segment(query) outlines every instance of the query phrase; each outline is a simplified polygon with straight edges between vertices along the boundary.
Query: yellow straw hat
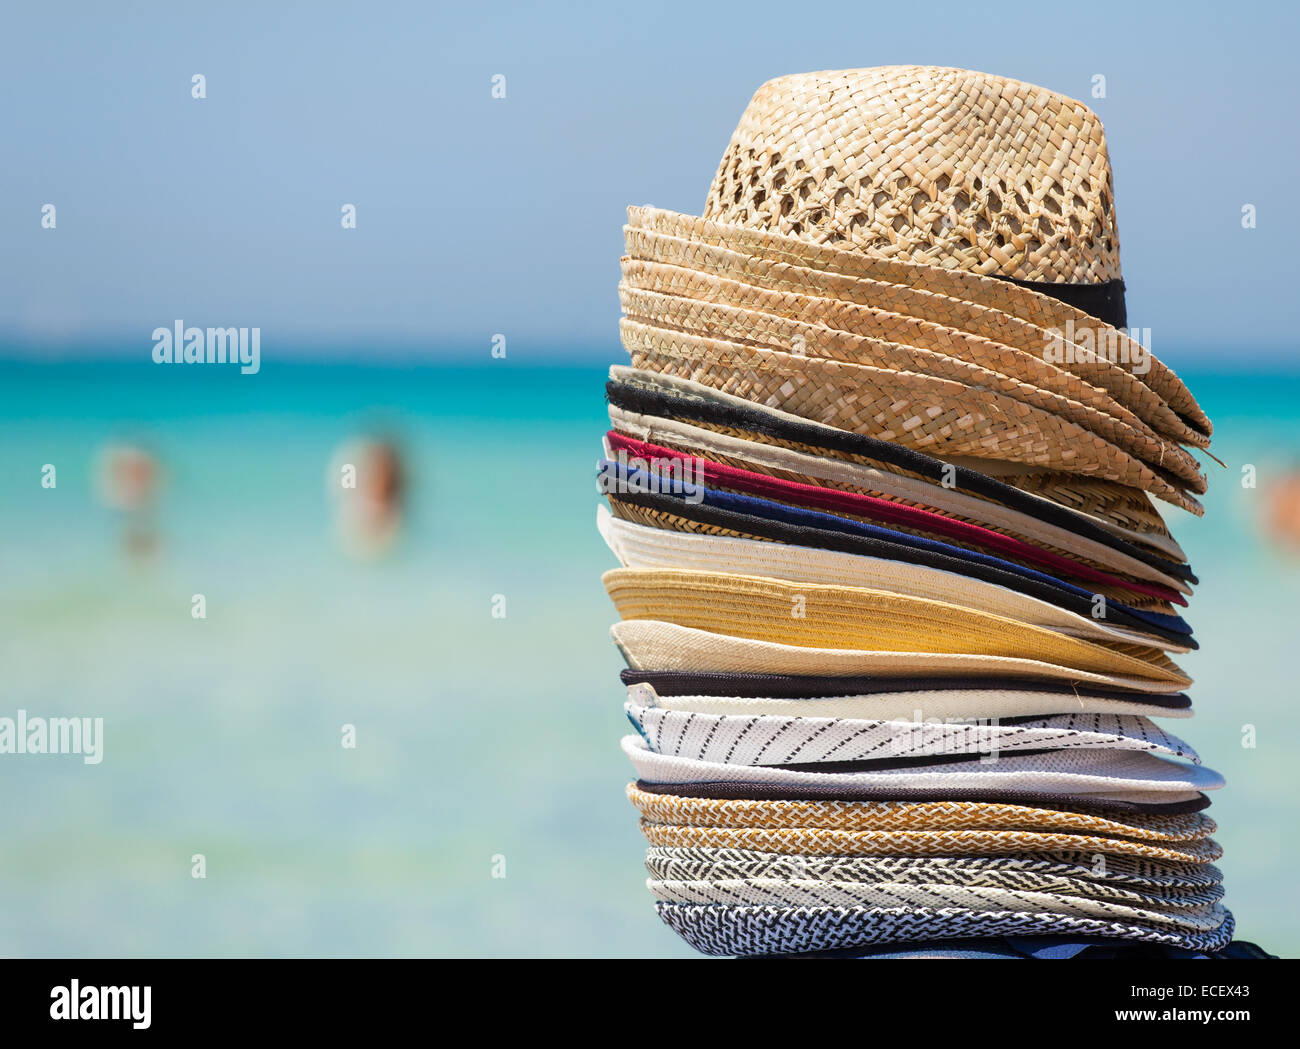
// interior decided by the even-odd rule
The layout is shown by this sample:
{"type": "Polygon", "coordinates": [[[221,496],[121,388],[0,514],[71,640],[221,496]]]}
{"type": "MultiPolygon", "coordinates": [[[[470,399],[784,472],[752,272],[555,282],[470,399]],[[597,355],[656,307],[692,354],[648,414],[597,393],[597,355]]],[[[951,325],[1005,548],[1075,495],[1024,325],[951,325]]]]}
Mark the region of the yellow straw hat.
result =
{"type": "Polygon", "coordinates": [[[828,585],[714,572],[626,568],[610,570],[602,579],[623,620],[650,620],[749,639],[817,649],[841,649],[1032,658],[1073,670],[1145,678],[1171,691],[1186,687],[1191,681],[1164,653],[1150,646],[1084,640],[952,603],[861,587],[828,585]]]}
{"type": "Polygon", "coordinates": [[[671,622],[638,619],[617,622],[609,633],[630,667],[638,670],[776,674],[830,676],[874,675],[891,676],[1017,677],[1153,693],[1176,691],[1179,687],[1151,676],[1149,667],[1144,674],[1100,673],[1061,666],[1029,655],[1013,656],[822,648],[770,642],[687,627],[671,622]]]}

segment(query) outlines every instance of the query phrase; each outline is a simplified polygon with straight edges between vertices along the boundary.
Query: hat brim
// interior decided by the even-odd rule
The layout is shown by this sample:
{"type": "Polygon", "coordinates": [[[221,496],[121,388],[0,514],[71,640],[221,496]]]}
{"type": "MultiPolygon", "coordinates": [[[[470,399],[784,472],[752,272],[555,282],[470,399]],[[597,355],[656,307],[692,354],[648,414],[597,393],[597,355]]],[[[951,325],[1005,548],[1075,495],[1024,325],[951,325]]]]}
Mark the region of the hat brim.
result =
{"type": "Polygon", "coordinates": [[[610,454],[644,462],[656,473],[668,471],[691,474],[687,479],[726,491],[755,496],[867,523],[879,525],[982,551],[1080,583],[1088,582],[1131,587],[1141,593],[1173,599],[1172,591],[1188,595],[1193,591],[1184,579],[1158,572],[1142,562],[1134,561],[1118,573],[1078,553],[1066,539],[1063,547],[1049,547],[970,522],[955,520],[928,506],[912,506],[867,493],[822,485],[805,476],[781,477],[748,468],[749,463],[725,462],[698,449],[650,443],[612,430],[604,438],[610,454]]]}
{"type": "Polygon", "coordinates": [[[876,468],[860,463],[810,454],[786,447],[749,440],[673,419],[631,412],[611,404],[608,413],[615,431],[645,442],[683,449],[694,456],[804,484],[867,495],[893,503],[924,508],[956,521],[985,528],[1059,554],[1072,555],[1098,567],[1181,589],[1194,578],[1188,566],[1151,555],[1126,543],[1102,542],[956,489],[931,484],[921,479],[876,468]]]}
{"type": "MultiPolygon", "coordinates": [[[[1123,332],[1060,300],[1012,282],[958,269],[874,257],[792,237],[646,207],[628,209],[628,230],[668,236],[690,244],[720,247],[761,263],[799,267],[818,275],[803,286],[831,290],[848,301],[869,303],[888,310],[1004,342],[1007,338],[1022,339],[1030,350],[1048,345],[1048,331],[1072,328],[1100,333],[1114,345],[1121,361],[1149,361],[1149,370],[1140,376],[1107,359],[1066,363],[1081,378],[1121,394],[1128,385],[1124,373],[1141,382],[1196,432],[1208,437],[1213,432],[1211,423],[1190,392],[1167,366],[1123,332]],[[871,282],[870,288],[856,294],[837,278],[871,282]],[[928,298],[906,295],[907,289],[928,293],[928,298]],[[1007,324],[1008,317],[1021,324],[1007,324]]],[[[667,252],[659,260],[686,262],[690,257],[667,252]]],[[[747,270],[751,277],[762,268],[747,270]]]]}
{"type": "Polygon", "coordinates": [[[613,516],[605,506],[599,506],[596,525],[607,544],[625,567],[716,571],[812,583],[846,583],[953,603],[1085,639],[1147,645],[1171,651],[1190,651],[1189,639],[1172,639],[1164,635],[1118,627],[1022,593],[969,577],[908,563],[817,548],[651,527],[613,516]]]}
{"type": "Polygon", "coordinates": [[[773,405],[792,414],[936,455],[1000,460],[1120,483],[1146,492],[1192,513],[1204,513],[1193,494],[1206,491],[1205,475],[1152,466],[1073,422],[1000,394],[940,378],[766,349],[731,341],[651,327],[625,318],[619,323],[623,342],[634,367],[682,377],[752,401],[773,405]]]}
{"type": "Polygon", "coordinates": [[[1027,469],[993,477],[988,461],[972,467],[783,412],[683,378],[616,365],[610,368],[606,394],[611,406],[642,414],[685,420],[697,426],[758,442],[891,472],[977,497],[1129,552],[1184,563],[1188,560],[1145,493],[1113,483],[1027,469]]]}
{"type": "Polygon", "coordinates": [[[1168,683],[1149,676],[1086,671],[1021,656],[1009,656],[820,648],[783,644],[706,631],[669,622],[641,619],[616,622],[611,628],[611,637],[633,669],[840,675],[933,675],[940,672],[972,677],[1022,677],[1157,693],[1170,692],[1168,683]]]}
{"type": "Polygon", "coordinates": [[[789,767],[827,761],[858,762],[873,760],[882,765],[901,759],[943,760],[950,755],[988,756],[1054,749],[1127,750],[1166,755],[1200,764],[1200,759],[1191,746],[1142,717],[1093,714],[1021,717],[1006,721],[989,716],[947,721],[925,708],[920,699],[905,718],[823,717],[805,713],[752,715],[739,718],[730,713],[687,712],[629,701],[624,708],[629,720],[653,751],[701,760],[736,764],[789,767]]]}
{"type": "Polygon", "coordinates": [[[754,640],[817,649],[889,651],[939,655],[960,654],[1008,658],[1028,654],[1066,670],[1149,678],[1162,692],[1186,688],[1192,681],[1161,651],[1152,647],[1083,640],[947,602],[858,587],[817,584],[712,572],[654,569],[613,569],[602,576],[606,590],[624,620],[650,620],[754,640]]]}
{"type": "MultiPolygon", "coordinates": [[[[726,340],[818,359],[837,360],[899,373],[945,379],[975,390],[990,391],[1075,424],[1150,465],[1161,466],[1194,484],[1200,477],[1199,465],[1175,438],[1161,434],[1101,390],[1067,375],[1022,351],[995,352],[984,339],[949,348],[957,357],[911,344],[905,345],[873,336],[878,327],[865,321],[877,315],[858,306],[867,319],[840,316],[848,307],[811,296],[798,306],[736,282],[709,282],[677,267],[664,267],[625,261],[620,297],[626,318],[648,327],[726,340]],[[1017,374],[1005,374],[1019,360],[1003,360],[1007,355],[1026,361],[1017,374]],[[759,307],[790,312],[770,313],[759,307]],[[848,331],[837,325],[854,325],[848,331]]],[[[1183,443],[1197,444],[1184,436],[1183,443]]]]}
{"type": "Polygon", "coordinates": [[[662,920],[696,950],[712,956],[747,956],[784,955],[859,947],[881,943],[903,943],[1001,936],[1017,937],[1093,937],[1162,944],[1193,951],[1217,950],[1230,944],[1235,923],[1228,912],[1217,930],[1203,932],[1069,915],[1007,911],[971,911],[962,909],[789,907],[715,906],[658,902],[655,907],[662,920]]]}

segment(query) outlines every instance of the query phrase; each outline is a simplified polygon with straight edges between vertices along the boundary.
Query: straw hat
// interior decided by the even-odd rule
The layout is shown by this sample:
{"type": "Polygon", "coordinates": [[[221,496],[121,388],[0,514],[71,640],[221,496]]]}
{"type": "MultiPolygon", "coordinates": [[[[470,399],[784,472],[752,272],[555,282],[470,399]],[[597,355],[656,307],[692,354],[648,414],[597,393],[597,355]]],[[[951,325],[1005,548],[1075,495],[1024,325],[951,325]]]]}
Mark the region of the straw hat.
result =
{"type": "Polygon", "coordinates": [[[986,460],[973,468],[806,419],[683,378],[614,365],[605,391],[611,406],[631,412],[686,421],[699,427],[780,448],[788,448],[827,459],[855,463],[977,497],[1096,540],[1130,551],[1130,543],[1158,554],[1162,559],[1185,563],[1187,559],[1145,493],[1116,484],[1057,474],[1005,472],[994,478],[989,471],[1002,466],[986,460]]]}
{"type": "Polygon", "coordinates": [[[627,785],[627,797],[649,823],[691,826],[776,829],[785,827],[845,831],[928,831],[949,830],[1066,832],[1160,842],[1206,841],[1218,828],[1212,819],[1201,813],[1182,815],[1133,815],[1121,820],[1085,813],[1051,810],[1021,805],[958,801],[920,803],[898,802],[771,801],[725,800],[677,797],[643,791],[634,784],[627,785]]]}
{"type": "Polygon", "coordinates": [[[1163,907],[1157,902],[1133,901],[1041,891],[1006,889],[994,886],[957,886],[910,883],[847,883],[789,876],[785,878],[697,880],[693,881],[648,879],[647,886],[656,900],[682,904],[739,906],[888,908],[902,906],[931,909],[955,908],[975,912],[1015,911],[1065,915],[1201,931],[1218,930],[1226,919],[1227,911],[1217,902],[1190,906],[1163,907]]]}
{"type": "Polygon", "coordinates": [[[833,359],[823,359],[667,329],[660,329],[626,318],[620,324],[623,342],[635,367],[666,372],[841,428],[937,455],[997,459],[1115,482],[1145,491],[1193,513],[1203,513],[1203,507],[1191,494],[1206,491],[1206,479],[1179,459],[1157,468],[1071,421],[999,393],[942,379],[833,359]]]}
{"type": "Polygon", "coordinates": [[[842,583],[937,600],[944,600],[1076,637],[1147,645],[1172,651],[1188,651],[1190,646],[1162,635],[1121,628],[1016,591],[968,577],[903,562],[778,543],[710,535],[646,526],[614,517],[605,506],[599,506],[597,518],[598,531],[625,568],[704,570],[822,584],[842,583]]]}
{"type": "Polygon", "coordinates": [[[610,405],[609,414],[614,431],[648,443],[679,448],[690,455],[789,480],[868,495],[910,506],[927,507],[952,519],[984,527],[1057,553],[1072,552],[1074,557],[1096,566],[1177,587],[1192,575],[1186,565],[1155,556],[1122,540],[1100,541],[956,489],[867,466],[749,440],[675,420],[632,412],[610,405]]]}
{"type": "Polygon", "coordinates": [[[633,669],[807,674],[838,676],[878,674],[892,676],[915,674],[922,676],[1019,677],[1154,693],[1171,692],[1170,682],[1153,677],[1148,667],[1142,675],[1082,670],[1022,656],[1009,656],[807,647],[753,639],[683,626],[673,622],[638,619],[614,623],[609,633],[633,669]]]}
{"type": "Polygon", "coordinates": [[[625,343],[636,365],[681,376],[812,419],[942,454],[1015,462],[1131,484],[1193,510],[1205,479],[1180,445],[1206,446],[1210,423],[1177,377],[1127,334],[1109,162],[1100,123],[1083,104],[1016,81],[954,69],[887,67],[782,77],[759,88],[732,138],[699,220],[652,209],[630,209],[623,286],[625,343]]]}
{"type": "Polygon", "coordinates": [[[1012,911],[974,911],[962,908],[894,907],[890,908],[726,906],[658,902],[655,908],[661,919],[697,951],[714,956],[757,956],[804,953],[864,946],[877,943],[906,943],[1001,936],[1075,938],[1094,937],[1162,944],[1194,951],[1217,950],[1230,944],[1234,926],[1232,915],[1225,910],[1221,926],[1209,931],[1177,929],[1169,926],[1048,913],[1012,911]]]}
{"type": "Polygon", "coordinates": [[[1221,870],[1209,864],[1180,864],[1114,856],[1099,866],[1088,853],[1066,852],[987,857],[888,857],[794,856],[745,850],[693,848],[649,848],[646,855],[646,870],[652,878],[667,880],[703,880],[802,876],[831,881],[867,883],[881,882],[987,886],[1063,893],[1107,895],[1120,899],[1159,901],[1171,908],[1183,900],[1192,905],[1215,902],[1223,896],[1221,870]]]}
{"type": "Polygon", "coordinates": [[[1105,393],[1023,351],[1012,351],[973,337],[949,349],[964,356],[956,357],[872,337],[882,331],[876,314],[867,308],[812,296],[781,296],[738,283],[700,277],[678,267],[666,267],[626,260],[620,298],[627,318],[650,327],[754,344],[768,349],[871,366],[892,371],[952,380],[972,390],[959,399],[974,404],[980,391],[996,391],[1010,400],[1037,407],[1059,419],[1070,421],[1146,462],[1175,470],[1186,480],[1196,484],[1201,477],[1195,460],[1174,441],[1163,437],[1105,393]],[[1005,358],[1023,359],[1029,381],[1000,374],[1018,361],[1005,358]],[[707,301],[682,297],[691,294],[707,297],[707,301]],[[818,322],[804,321],[798,317],[816,317],[818,322]]]}
{"type": "Polygon", "coordinates": [[[1028,654],[1061,667],[1101,674],[1110,673],[1149,678],[1167,691],[1186,687],[1191,681],[1165,654],[1149,646],[1087,641],[946,602],[907,596],[868,588],[806,583],[720,573],[649,569],[613,569],[601,577],[623,620],[651,620],[750,639],[813,648],[1012,657],[1028,654]]]}
{"type": "Polygon", "coordinates": [[[1121,586],[1133,580],[1146,587],[1191,594],[1191,586],[1182,579],[1162,573],[1141,562],[1133,562],[1134,572],[1117,574],[1069,551],[1055,550],[969,522],[954,520],[932,508],[908,505],[865,493],[827,487],[800,479],[782,478],[694,454],[691,450],[649,443],[611,431],[604,438],[610,454],[646,463],[653,472],[660,473],[665,469],[689,468],[696,483],[803,507],[924,537],[939,539],[964,548],[981,550],[1066,578],[1121,586]]]}
{"type": "Polygon", "coordinates": [[[642,820],[639,827],[650,846],[754,849],[798,855],[975,855],[992,856],[1069,849],[1093,852],[1108,857],[1113,855],[1189,863],[1212,863],[1222,856],[1222,849],[1212,840],[1186,843],[1160,844],[1117,838],[1041,830],[974,831],[956,830],[869,831],[832,830],[786,826],[737,828],[663,824],[642,820]]]}
{"type": "Polygon", "coordinates": [[[942,721],[919,705],[905,718],[827,718],[803,713],[736,716],[732,713],[706,714],[627,703],[624,712],[653,751],[699,760],[744,765],[781,766],[822,762],[892,762],[952,755],[996,755],[1048,750],[1130,750],[1161,754],[1201,763],[1198,755],[1188,744],[1140,716],[1066,715],[1016,719],[1008,725],[983,714],[958,721],[942,721]]]}
{"type": "Polygon", "coordinates": [[[1138,438],[1176,448],[1159,430],[1198,447],[1207,439],[1187,425],[1159,397],[1128,372],[1102,361],[1096,378],[1112,387],[1113,394],[1043,360],[1041,341],[1030,350],[1004,344],[999,338],[958,330],[868,304],[871,299],[902,295],[929,306],[924,291],[825,275],[795,267],[774,268],[736,253],[631,229],[628,236],[649,259],[627,257],[623,261],[623,305],[629,316],[688,331],[699,325],[722,331],[743,319],[753,322],[741,337],[783,348],[798,340],[818,355],[832,356],[851,347],[865,364],[871,360],[968,382],[991,382],[1012,396],[1059,411],[1083,425],[1097,425],[1121,441],[1138,438]],[[682,245],[691,253],[687,259],[677,253],[682,245]],[[676,263],[651,260],[677,256],[676,263]],[[812,287],[834,295],[810,294],[812,287]]]}
{"type": "Polygon", "coordinates": [[[609,506],[616,519],[658,530],[776,543],[806,550],[819,550],[899,562],[978,580],[1034,597],[1085,617],[1097,615],[1096,593],[1106,595],[1105,619],[1109,624],[1143,634],[1157,634],[1181,646],[1196,647],[1190,626],[1162,599],[1148,597],[1117,587],[1086,589],[1015,563],[934,541],[916,541],[901,533],[874,529],[858,522],[797,510],[768,501],[702,488],[703,502],[694,503],[675,494],[664,495],[647,492],[608,493],[609,506]]]}

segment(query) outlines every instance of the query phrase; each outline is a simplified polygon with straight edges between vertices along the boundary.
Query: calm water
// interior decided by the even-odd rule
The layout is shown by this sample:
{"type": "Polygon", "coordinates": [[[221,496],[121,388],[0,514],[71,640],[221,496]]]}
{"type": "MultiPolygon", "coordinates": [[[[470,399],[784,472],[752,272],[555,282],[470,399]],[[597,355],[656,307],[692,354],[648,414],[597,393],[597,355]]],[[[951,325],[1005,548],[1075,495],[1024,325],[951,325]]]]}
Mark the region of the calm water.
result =
{"type": "MultiPolygon", "coordinates": [[[[0,714],[103,716],[106,757],[95,767],[72,757],[1,756],[0,953],[31,955],[691,955],[653,916],[640,861],[643,843],[622,792],[629,773],[616,742],[625,729],[601,571],[613,563],[596,534],[593,470],[603,423],[602,367],[543,370],[506,362],[471,370],[287,366],[266,362],[259,376],[147,366],[0,365],[0,714]],[[340,441],[376,426],[401,438],[414,474],[409,530],[392,558],[364,564],[342,554],[335,539],[325,472],[340,441]],[[166,466],[159,553],[143,565],[122,554],[120,521],[95,498],[94,455],[116,437],[147,441],[166,466]],[[190,618],[194,593],[206,595],[208,619],[190,618]],[[57,466],[57,489],[40,488],[44,463],[57,466]],[[357,749],[340,746],[341,725],[356,725],[357,749]],[[207,878],[191,878],[191,856],[206,857],[207,878]],[[507,618],[491,617],[494,594],[506,595],[507,618]],[[491,877],[496,856],[504,856],[506,878],[491,877]]],[[[1300,463],[1300,379],[1187,376],[1217,426],[1208,515],[1200,521],[1172,510],[1172,524],[1202,580],[1190,612],[1204,650],[1186,658],[1199,717],[1176,726],[1230,782],[1213,806],[1239,933],[1284,954],[1300,954],[1300,916],[1291,904],[1300,850],[1294,835],[1300,700],[1293,671],[1300,565],[1268,547],[1255,525],[1259,491],[1240,488],[1240,464],[1255,463],[1262,488],[1277,471],[1300,463]],[[1256,748],[1241,747],[1245,724],[1255,726],[1256,748]]]]}

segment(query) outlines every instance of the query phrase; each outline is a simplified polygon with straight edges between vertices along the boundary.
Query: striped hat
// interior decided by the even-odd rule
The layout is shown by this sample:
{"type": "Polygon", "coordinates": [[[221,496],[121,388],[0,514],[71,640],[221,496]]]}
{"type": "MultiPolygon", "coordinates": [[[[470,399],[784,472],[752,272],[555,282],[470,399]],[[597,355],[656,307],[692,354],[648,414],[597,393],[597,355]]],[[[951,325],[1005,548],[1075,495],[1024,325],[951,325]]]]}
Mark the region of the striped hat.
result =
{"type": "MultiPolygon", "coordinates": [[[[1146,551],[1168,560],[1184,564],[1186,555],[1170,534],[1162,518],[1144,494],[1111,482],[1081,479],[1074,475],[1024,472],[985,460],[968,467],[960,458],[940,459],[918,451],[793,415],[767,404],[750,401],[681,377],[616,365],[611,367],[605,393],[612,409],[678,420],[712,431],[734,435],[748,441],[854,463],[921,480],[941,489],[967,493],[1098,541],[1118,544],[1119,549],[1146,551]]],[[[943,502],[927,499],[925,505],[943,506],[943,502]]]]}
{"type": "Polygon", "coordinates": [[[1047,750],[1130,750],[1166,755],[1200,763],[1191,746],[1142,717],[1094,714],[1012,719],[1009,723],[981,715],[961,721],[938,721],[918,704],[908,720],[853,719],[809,716],[706,714],[627,704],[624,712],[651,750],[691,759],[741,765],[786,766],[849,761],[883,764],[939,755],[985,755],[1047,750]]]}
{"type": "Polygon", "coordinates": [[[831,950],[875,944],[1003,936],[1103,937],[1163,944],[1194,950],[1222,949],[1231,941],[1234,924],[1231,914],[1224,910],[1222,923],[1214,930],[1189,930],[1167,925],[1047,913],[1002,910],[974,911],[964,908],[893,907],[889,908],[728,906],[658,902],[655,907],[661,919],[693,947],[707,955],[743,957],[831,950]]]}

